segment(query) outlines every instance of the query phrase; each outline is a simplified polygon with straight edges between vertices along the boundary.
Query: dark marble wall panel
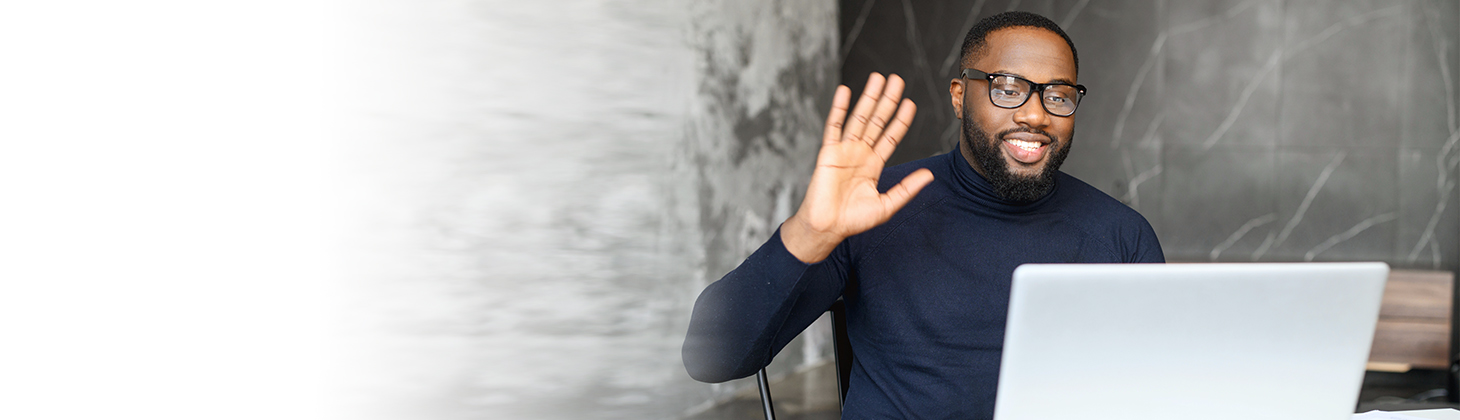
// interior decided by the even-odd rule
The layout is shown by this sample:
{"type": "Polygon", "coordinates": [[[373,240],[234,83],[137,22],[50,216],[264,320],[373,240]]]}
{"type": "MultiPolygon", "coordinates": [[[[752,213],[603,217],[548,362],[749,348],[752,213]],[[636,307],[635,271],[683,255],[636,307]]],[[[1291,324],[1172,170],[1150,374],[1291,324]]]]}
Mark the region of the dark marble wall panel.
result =
{"type": "Polygon", "coordinates": [[[1276,216],[1269,200],[1255,200],[1251,197],[1271,197],[1275,189],[1271,178],[1259,176],[1233,177],[1232,173],[1267,173],[1274,165],[1272,154],[1263,152],[1218,150],[1205,152],[1177,148],[1167,153],[1164,160],[1171,170],[1163,171],[1162,206],[1160,214],[1164,220],[1181,221],[1166,224],[1160,239],[1166,253],[1178,255],[1198,255],[1223,261],[1239,260],[1248,256],[1261,240],[1258,232],[1274,223],[1276,216]],[[1212,232],[1225,232],[1217,242],[1212,241],[1212,232]]]}
{"type": "Polygon", "coordinates": [[[1385,150],[1358,150],[1328,149],[1315,151],[1285,151],[1277,153],[1277,166],[1283,169],[1277,173],[1276,206],[1280,221],[1268,232],[1274,237],[1270,243],[1254,252],[1254,258],[1261,260],[1304,261],[1329,260],[1385,260],[1393,248],[1397,215],[1396,172],[1394,152],[1385,150]]]}
{"type": "Polygon", "coordinates": [[[855,92],[860,92],[870,72],[896,73],[907,81],[906,96],[919,106],[916,122],[890,161],[895,164],[927,157],[949,149],[957,137],[956,118],[949,101],[948,91],[949,81],[955,72],[962,35],[984,7],[970,8],[972,2],[936,2],[900,0],[841,1],[840,27],[843,41],[842,48],[845,58],[840,71],[842,81],[855,92]]]}
{"type": "Polygon", "coordinates": [[[1284,57],[1282,96],[1282,145],[1290,146],[1383,148],[1393,150],[1400,144],[1400,95],[1407,93],[1408,77],[1401,69],[1408,58],[1409,25],[1407,4],[1398,2],[1356,2],[1288,1],[1282,48],[1284,57]]]}
{"type": "Polygon", "coordinates": [[[1235,1],[1215,2],[1174,2],[1169,6],[1168,29],[1162,33],[1166,42],[1152,47],[1159,50],[1165,62],[1163,107],[1169,119],[1163,118],[1160,132],[1166,145],[1208,150],[1213,148],[1271,146],[1277,143],[1279,92],[1281,47],[1272,40],[1281,39],[1283,10],[1276,4],[1235,1]]]}
{"type": "MultiPolygon", "coordinates": [[[[1176,1],[1144,0],[922,2],[881,0],[842,0],[843,79],[858,86],[871,70],[926,77],[918,54],[950,49],[976,19],[1007,10],[1035,11],[1061,24],[1076,42],[1081,58],[1080,81],[1091,89],[1078,114],[1075,147],[1063,169],[1134,207],[1153,223],[1171,261],[1292,261],[1383,260],[1397,267],[1455,269],[1460,263],[1460,193],[1454,185],[1460,163],[1460,92],[1460,5],[1444,0],[1373,1],[1263,0],[1176,1]]],[[[922,107],[906,145],[893,160],[900,162],[951,149],[957,134],[946,94],[909,90],[922,107]]],[[[950,65],[932,77],[951,77],[950,65]]]]}
{"type": "Polygon", "coordinates": [[[1394,259],[1403,264],[1421,267],[1440,267],[1442,262],[1460,260],[1460,240],[1454,232],[1460,232],[1460,218],[1454,215],[1459,211],[1455,183],[1455,147],[1460,135],[1456,119],[1460,115],[1456,105],[1460,83],[1460,52],[1455,51],[1460,35],[1460,3],[1440,0],[1420,2],[1410,9],[1407,51],[1411,58],[1399,69],[1411,84],[1399,104],[1401,111],[1401,145],[1399,153],[1399,229],[1394,259]]]}
{"type": "Polygon", "coordinates": [[[1453,261],[1456,247],[1460,246],[1454,233],[1460,231],[1460,218],[1452,217],[1453,212],[1460,210],[1460,196],[1456,194],[1456,181],[1454,174],[1453,153],[1441,153],[1441,149],[1429,148],[1418,149],[1401,148],[1398,157],[1399,172],[1398,176],[1399,186],[1397,193],[1399,198],[1397,243],[1392,260],[1410,266],[1429,268],[1438,268],[1446,261],[1453,261]]]}
{"type": "Polygon", "coordinates": [[[1065,170],[1102,189],[1148,215],[1154,224],[1160,217],[1161,190],[1165,181],[1161,176],[1162,149],[1157,130],[1162,123],[1158,110],[1164,88],[1162,70],[1165,64],[1154,56],[1150,47],[1161,39],[1161,27],[1148,24],[1155,21],[1163,7],[1160,2],[1151,0],[1129,0],[1104,2],[1090,2],[1077,9],[1066,3],[1067,8],[1045,14],[1063,25],[1076,44],[1080,57],[1079,82],[1089,89],[1076,120],[1076,132],[1071,157],[1066,163],[1065,170]]]}
{"type": "Polygon", "coordinates": [[[1445,140],[1457,127],[1456,91],[1460,88],[1460,67],[1460,51],[1456,51],[1456,39],[1460,37],[1460,2],[1439,0],[1420,3],[1410,10],[1406,50],[1410,57],[1402,66],[1384,66],[1376,71],[1401,74],[1414,88],[1400,98],[1402,145],[1408,147],[1442,147],[1445,140]]]}

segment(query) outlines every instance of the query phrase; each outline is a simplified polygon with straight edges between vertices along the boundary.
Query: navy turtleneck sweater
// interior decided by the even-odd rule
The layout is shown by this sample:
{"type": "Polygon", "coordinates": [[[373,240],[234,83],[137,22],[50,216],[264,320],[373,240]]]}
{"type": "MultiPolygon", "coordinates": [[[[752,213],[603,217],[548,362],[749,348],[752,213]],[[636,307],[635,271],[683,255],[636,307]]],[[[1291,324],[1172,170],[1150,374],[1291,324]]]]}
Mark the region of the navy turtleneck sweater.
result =
{"type": "Polygon", "coordinates": [[[1054,190],[1037,202],[1018,204],[1001,199],[990,184],[956,151],[885,169],[879,188],[884,191],[918,168],[930,168],[936,179],[886,223],[843,241],[826,260],[813,264],[804,264],[786,250],[777,232],[741,265],[705,289],[696,301],[682,355],[691,377],[704,382],[720,382],[752,375],[842,296],[847,303],[848,333],[855,357],[842,418],[992,418],[1013,269],[1024,263],[1157,263],[1165,261],[1153,229],[1139,213],[1076,178],[1060,172],[1054,190]]]}

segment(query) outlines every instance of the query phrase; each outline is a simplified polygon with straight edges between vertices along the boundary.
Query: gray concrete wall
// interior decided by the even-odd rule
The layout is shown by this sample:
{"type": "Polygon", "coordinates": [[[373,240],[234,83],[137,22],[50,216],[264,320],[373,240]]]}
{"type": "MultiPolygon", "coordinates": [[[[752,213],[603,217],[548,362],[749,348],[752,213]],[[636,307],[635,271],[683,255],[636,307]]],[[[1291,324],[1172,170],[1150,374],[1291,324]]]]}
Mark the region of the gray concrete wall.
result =
{"type": "Polygon", "coordinates": [[[1459,158],[1456,102],[1460,100],[1460,7],[1453,1],[1157,0],[997,1],[842,0],[841,25],[846,55],[842,76],[856,90],[869,71],[896,72],[909,80],[909,96],[921,105],[917,121],[893,161],[903,162],[950,150],[957,138],[955,121],[946,93],[963,35],[976,19],[1010,9],[1037,12],[1061,24],[1075,41],[1081,60],[1080,82],[1091,90],[1079,109],[1074,149],[1064,169],[1139,210],[1154,226],[1170,261],[1385,261],[1396,267],[1453,270],[1460,266],[1460,216],[1455,188],[1459,158]]]}
{"type": "MultiPolygon", "coordinates": [[[[712,385],[692,381],[683,370],[679,353],[693,300],[704,286],[724,274],[757,247],[797,205],[814,162],[822,120],[839,75],[834,1],[565,1],[553,2],[369,0],[343,7],[336,75],[341,138],[333,150],[342,164],[335,183],[343,279],[336,289],[342,334],[332,368],[345,418],[430,419],[550,418],[555,419],[675,418],[700,412],[754,381],[712,385]]],[[[825,339],[800,339],[776,360],[772,373],[781,377],[827,354],[825,339]]]]}
{"type": "MultiPolygon", "coordinates": [[[[819,151],[821,131],[834,89],[839,84],[837,13],[834,1],[755,1],[713,0],[697,5],[692,23],[691,44],[697,54],[697,93],[690,107],[688,133],[675,161],[675,179],[684,181],[674,198],[681,209],[693,209],[675,220],[696,220],[695,226],[675,230],[695,232],[699,241],[692,247],[702,259],[695,280],[686,291],[692,299],[706,285],[731,270],[759,246],[799,205],[819,151]]],[[[778,355],[767,370],[774,379],[801,371],[830,356],[830,322],[825,316],[778,355]]],[[[795,409],[836,408],[834,384],[831,391],[813,393],[795,409]]],[[[711,387],[717,400],[724,400],[736,389],[755,386],[752,378],[711,387]]]]}

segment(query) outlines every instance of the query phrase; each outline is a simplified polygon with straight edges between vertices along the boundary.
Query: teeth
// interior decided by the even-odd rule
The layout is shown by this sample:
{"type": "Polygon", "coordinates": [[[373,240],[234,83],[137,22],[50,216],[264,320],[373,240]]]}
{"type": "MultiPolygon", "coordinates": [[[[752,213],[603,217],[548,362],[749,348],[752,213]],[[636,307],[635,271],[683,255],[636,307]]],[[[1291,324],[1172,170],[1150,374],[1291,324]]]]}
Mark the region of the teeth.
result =
{"type": "Polygon", "coordinates": [[[1037,151],[1041,144],[1042,143],[1020,140],[1010,139],[1006,141],[1015,146],[1028,151],[1037,151]]]}

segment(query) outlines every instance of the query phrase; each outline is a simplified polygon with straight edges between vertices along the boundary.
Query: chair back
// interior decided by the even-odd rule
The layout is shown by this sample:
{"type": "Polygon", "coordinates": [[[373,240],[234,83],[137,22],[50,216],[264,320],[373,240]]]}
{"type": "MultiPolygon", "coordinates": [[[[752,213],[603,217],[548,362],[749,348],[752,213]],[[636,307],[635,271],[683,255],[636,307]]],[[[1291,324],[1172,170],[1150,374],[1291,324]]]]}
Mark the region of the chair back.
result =
{"type": "MultiPolygon", "coordinates": [[[[840,405],[844,406],[849,384],[853,355],[847,332],[846,315],[846,308],[843,300],[839,299],[827,311],[831,313],[833,329],[834,362],[836,366],[840,405]]],[[[767,420],[775,420],[775,414],[766,371],[763,367],[757,374],[757,380],[765,418],[767,420]]]]}

